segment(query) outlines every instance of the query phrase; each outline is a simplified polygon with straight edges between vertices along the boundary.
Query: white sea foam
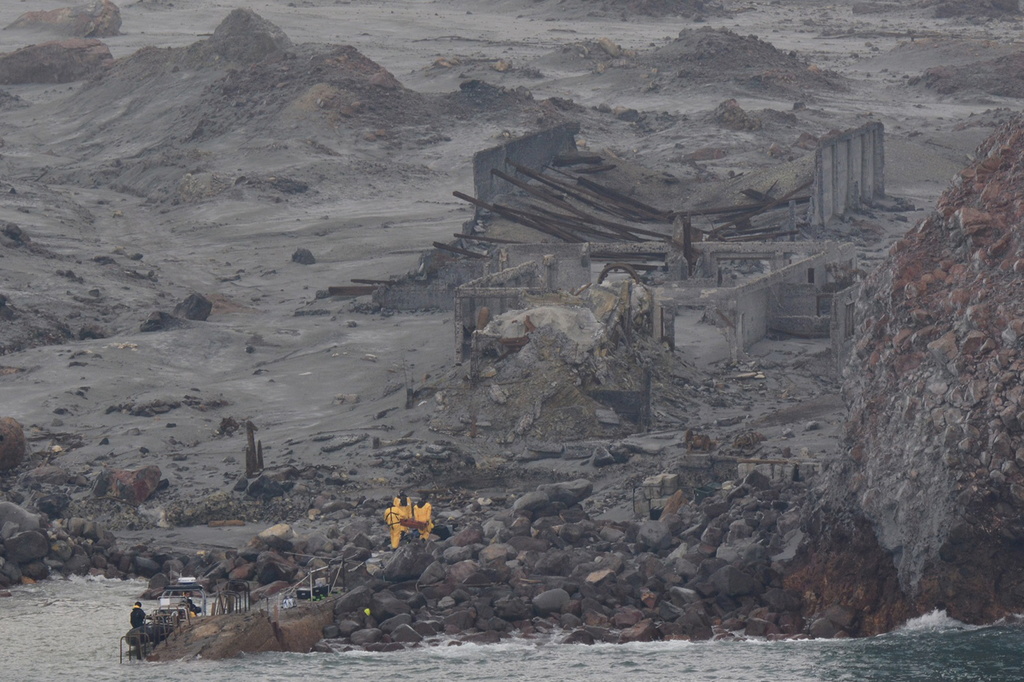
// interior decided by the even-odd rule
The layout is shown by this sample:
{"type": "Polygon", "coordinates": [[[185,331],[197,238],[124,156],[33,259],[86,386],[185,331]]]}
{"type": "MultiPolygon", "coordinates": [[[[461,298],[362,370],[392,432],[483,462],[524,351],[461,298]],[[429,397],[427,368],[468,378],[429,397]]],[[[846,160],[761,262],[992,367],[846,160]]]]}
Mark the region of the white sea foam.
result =
{"type": "Polygon", "coordinates": [[[911,619],[898,628],[894,632],[913,632],[955,630],[973,630],[981,626],[973,626],[966,624],[951,617],[943,610],[936,609],[928,613],[916,618],[911,619]]]}

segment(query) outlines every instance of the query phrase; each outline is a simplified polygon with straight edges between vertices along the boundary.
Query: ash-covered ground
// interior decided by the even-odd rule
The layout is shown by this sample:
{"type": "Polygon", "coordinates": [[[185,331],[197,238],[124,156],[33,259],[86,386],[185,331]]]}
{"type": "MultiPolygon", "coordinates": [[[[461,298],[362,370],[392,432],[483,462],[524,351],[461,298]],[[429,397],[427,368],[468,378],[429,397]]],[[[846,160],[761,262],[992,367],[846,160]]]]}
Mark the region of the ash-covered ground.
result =
{"type": "MultiPolygon", "coordinates": [[[[826,341],[769,338],[735,364],[729,357],[720,328],[696,315],[677,320],[677,352],[657,360],[653,434],[567,444],[571,457],[537,459],[528,436],[513,442],[487,431],[438,432],[439,391],[457,384],[466,369],[453,363],[451,313],[394,313],[321,293],[353,279],[387,279],[410,270],[433,241],[449,241],[473,212],[450,193],[472,190],[471,155],[502,140],[566,121],[579,121],[578,146],[620,160],[620,183],[645,201],[672,210],[698,198],[715,183],[808,155],[806,140],[876,120],[886,125],[886,210],[869,210],[807,236],[853,241],[867,270],[904,230],[923,217],[980,141],[1019,107],[1019,16],[991,3],[978,12],[956,3],[706,2],[403,1],[391,2],[218,2],[142,0],[121,5],[121,35],[101,39],[116,60],[87,79],[67,83],[6,85],[0,98],[0,269],[3,414],[23,424],[30,454],[0,480],[3,496],[30,509],[40,497],[57,495],[65,514],[96,518],[132,537],[232,545],[231,529],[188,529],[211,520],[332,524],[365,510],[376,519],[397,489],[435,490],[438,513],[457,512],[473,498],[507,498],[543,482],[586,477],[596,485],[585,505],[594,515],[629,518],[633,487],[686,453],[681,434],[688,428],[714,438],[724,455],[772,457],[831,454],[845,416],[826,341]],[[137,509],[92,495],[100,471],[157,465],[167,484],[137,509]],[[267,470],[286,482],[289,493],[267,502],[234,489],[244,474],[244,421],[256,424],[267,470]],[[160,331],[139,331],[154,312],[169,313],[192,293],[214,303],[206,321],[173,321],[160,331]],[[224,21],[239,6],[258,13],[277,42],[246,41],[251,26],[224,21]],[[731,98],[759,124],[728,128],[713,112],[731,98]],[[621,455],[616,463],[595,467],[591,455],[599,447],[621,455]],[[42,481],[26,474],[45,465],[63,470],[42,481]],[[293,261],[298,249],[308,249],[315,263],[293,261]]],[[[43,29],[0,30],[3,53],[59,37],[43,29]]],[[[0,6],[0,24],[7,26],[26,10],[63,6],[41,1],[0,6]]]]}

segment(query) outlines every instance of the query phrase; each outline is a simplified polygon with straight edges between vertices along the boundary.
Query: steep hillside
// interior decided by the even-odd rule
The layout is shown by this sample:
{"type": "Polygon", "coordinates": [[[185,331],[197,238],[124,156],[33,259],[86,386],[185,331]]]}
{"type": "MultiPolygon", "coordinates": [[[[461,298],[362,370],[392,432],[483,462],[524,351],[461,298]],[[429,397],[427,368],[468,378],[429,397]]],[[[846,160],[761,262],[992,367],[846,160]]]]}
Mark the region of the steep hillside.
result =
{"type": "Polygon", "coordinates": [[[939,201],[936,211],[892,247],[888,261],[865,282],[858,317],[858,342],[844,382],[850,413],[846,435],[846,456],[829,471],[829,501],[812,528],[820,540],[799,583],[812,584],[811,573],[826,574],[822,589],[873,614],[876,629],[886,629],[910,613],[945,607],[953,617],[970,622],[988,622],[1024,608],[1024,488],[1022,431],[1024,427],[1024,230],[1024,117],[1018,117],[998,131],[978,149],[977,161],[964,170],[939,201]]]}

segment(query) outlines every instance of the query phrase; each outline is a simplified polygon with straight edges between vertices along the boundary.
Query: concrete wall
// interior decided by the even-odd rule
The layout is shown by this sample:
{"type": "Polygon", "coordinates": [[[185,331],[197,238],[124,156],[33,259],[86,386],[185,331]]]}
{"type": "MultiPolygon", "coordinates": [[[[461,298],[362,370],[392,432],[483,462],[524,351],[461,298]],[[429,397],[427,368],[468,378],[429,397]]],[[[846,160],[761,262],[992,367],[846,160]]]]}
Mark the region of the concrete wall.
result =
{"type": "Polygon", "coordinates": [[[726,333],[733,357],[737,358],[752,344],[762,339],[771,330],[807,336],[826,336],[831,326],[830,312],[833,282],[829,273],[829,264],[841,264],[845,267],[853,267],[856,257],[853,245],[828,242],[818,245],[819,252],[799,259],[782,268],[748,283],[736,287],[722,288],[711,297],[718,299],[714,306],[725,319],[727,326],[726,333]],[[813,269],[815,283],[808,282],[808,272],[813,269]]]}
{"type": "Polygon", "coordinates": [[[652,335],[661,342],[666,344],[670,350],[674,351],[676,346],[675,323],[677,308],[675,302],[669,299],[655,299],[652,314],[652,335]]]}
{"type": "Polygon", "coordinates": [[[457,288],[454,292],[454,341],[456,362],[462,362],[468,357],[471,350],[472,333],[477,327],[477,320],[482,308],[488,308],[488,320],[510,310],[522,308],[522,297],[528,293],[539,293],[546,291],[538,264],[531,260],[510,268],[475,279],[457,288]]]}
{"type": "Polygon", "coordinates": [[[485,270],[484,260],[454,260],[437,270],[428,278],[408,276],[392,284],[379,287],[372,296],[375,303],[386,309],[410,311],[428,309],[454,310],[456,288],[462,284],[482,276],[485,270]]]}
{"type": "MultiPolygon", "coordinates": [[[[772,242],[768,243],[698,242],[692,246],[697,258],[692,271],[691,278],[685,285],[697,287],[718,286],[717,280],[719,266],[722,261],[750,259],[768,261],[771,273],[791,264],[796,261],[817,253],[827,253],[829,261],[834,260],[839,244],[834,242],[772,242]]],[[[825,274],[815,272],[815,280],[818,281],[825,274]]]]}
{"type": "Polygon", "coordinates": [[[773,316],[778,317],[790,315],[797,316],[812,315],[816,316],[822,314],[822,310],[827,309],[821,307],[818,295],[820,291],[817,285],[800,282],[783,282],[776,290],[776,295],[771,303],[773,316]]]}
{"type": "Polygon", "coordinates": [[[477,152],[473,157],[474,177],[474,190],[476,198],[490,203],[498,195],[520,191],[512,185],[493,176],[490,170],[497,169],[510,174],[515,174],[506,164],[506,159],[538,171],[560,154],[576,150],[575,136],[579,131],[579,123],[570,122],[542,131],[511,140],[501,145],[477,152]]]}
{"type": "Polygon", "coordinates": [[[884,128],[881,123],[873,122],[859,128],[826,138],[819,144],[815,158],[814,182],[812,186],[810,215],[812,223],[825,226],[833,217],[842,217],[849,210],[884,196],[884,128]]]}
{"type": "Polygon", "coordinates": [[[854,346],[856,334],[855,306],[860,294],[860,285],[856,284],[836,293],[833,298],[830,319],[830,336],[837,376],[842,377],[843,372],[854,346]]]}
{"type": "Polygon", "coordinates": [[[778,461],[765,463],[753,462],[742,462],[737,465],[737,476],[742,479],[750,473],[755,470],[766,475],[773,481],[801,481],[806,480],[818,474],[822,465],[817,461],[811,459],[801,460],[778,461]]]}
{"type": "Polygon", "coordinates": [[[540,279],[537,285],[544,286],[551,291],[573,291],[589,283],[591,278],[590,244],[535,244],[513,245],[500,248],[493,254],[491,267],[496,273],[528,263],[535,263],[538,267],[537,273],[540,279]]]}

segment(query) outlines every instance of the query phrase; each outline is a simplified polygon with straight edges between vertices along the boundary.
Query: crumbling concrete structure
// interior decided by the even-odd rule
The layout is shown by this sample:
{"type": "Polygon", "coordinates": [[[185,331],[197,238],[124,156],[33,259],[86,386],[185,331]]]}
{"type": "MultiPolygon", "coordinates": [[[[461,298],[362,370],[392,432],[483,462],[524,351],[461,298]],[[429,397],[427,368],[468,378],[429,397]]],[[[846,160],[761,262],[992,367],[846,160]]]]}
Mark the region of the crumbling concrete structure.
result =
{"type": "Polygon", "coordinates": [[[884,196],[884,126],[878,122],[872,122],[861,127],[822,139],[815,153],[815,167],[811,198],[810,215],[812,224],[823,225],[835,217],[842,217],[848,212],[884,196]]]}
{"type": "Polygon", "coordinates": [[[535,261],[527,261],[516,266],[481,277],[457,288],[454,299],[455,360],[460,363],[470,357],[473,344],[472,336],[475,330],[484,328],[491,319],[508,311],[525,308],[525,296],[532,294],[538,295],[550,291],[545,284],[545,277],[535,261]]]}
{"type": "Polygon", "coordinates": [[[506,171],[508,161],[532,168],[542,168],[559,155],[577,150],[575,136],[579,131],[579,123],[570,122],[545,130],[513,139],[501,145],[477,152],[473,157],[474,179],[474,191],[477,198],[484,201],[491,201],[500,195],[517,191],[514,186],[492,174],[492,170],[506,171]]]}
{"type": "Polygon", "coordinates": [[[856,255],[853,245],[830,242],[780,242],[764,243],[702,242],[694,245],[696,260],[690,279],[666,288],[679,305],[711,309],[724,326],[731,353],[736,359],[751,345],[773,332],[813,338],[829,338],[832,327],[832,298],[851,284],[856,270],[856,255]],[[753,261],[764,271],[733,282],[736,263],[753,261]]]}
{"type": "Polygon", "coordinates": [[[849,359],[854,347],[856,330],[855,307],[860,294],[860,284],[847,288],[835,294],[832,301],[830,327],[830,337],[833,355],[836,363],[836,376],[842,376],[843,369],[849,359]]]}
{"type": "MultiPolygon", "coordinates": [[[[610,272],[621,270],[638,279],[635,268],[619,261],[641,253],[668,262],[672,250],[664,243],[585,244],[552,244],[508,245],[496,250],[487,268],[490,273],[456,288],[454,298],[455,361],[461,362],[479,355],[485,347],[493,346],[493,340],[474,339],[475,333],[483,329],[493,319],[511,310],[520,310],[531,304],[529,298],[549,294],[578,292],[608,276],[610,272]],[[594,263],[594,248],[600,248],[599,256],[608,264],[594,263]]],[[[675,343],[675,304],[668,300],[655,300],[648,324],[640,329],[627,320],[627,335],[637,331],[651,335],[673,348],[675,343]]]]}
{"type": "MultiPolygon", "coordinates": [[[[514,339],[473,338],[497,316],[535,304],[537,296],[579,292],[618,273],[653,286],[662,286],[667,296],[658,296],[645,332],[675,348],[675,310],[678,305],[708,309],[723,323],[732,356],[737,359],[748,347],[772,332],[833,340],[837,360],[846,354],[848,295],[838,312],[832,298],[854,282],[857,261],[851,246],[814,242],[694,241],[688,219],[677,214],[674,224],[664,226],[672,235],[625,227],[617,239],[611,232],[568,234],[564,225],[551,233],[571,240],[560,243],[515,244],[477,234],[479,214],[464,226],[460,247],[434,243],[438,249],[424,257],[417,272],[378,289],[373,298],[382,307],[397,309],[454,309],[454,354],[457,362],[471,361],[482,352],[495,353],[498,341],[513,351],[514,339]]],[[[883,195],[883,126],[872,123],[825,138],[817,148],[811,195],[811,220],[820,224],[883,195]]],[[[475,205],[500,210],[500,205],[487,203],[502,195],[517,194],[527,187],[502,171],[512,166],[529,178],[540,178],[529,169],[539,169],[575,149],[576,124],[563,124],[477,153],[474,158],[475,205]]],[[[604,230],[619,223],[605,222],[604,230]]]]}
{"type": "MultiPolygon", "coordinates": [[[[459,259],[449,258],[443,263],[432,269],[426,264],[430,259],[425,256],[416,272],[411,273],[399,280],[377,287],[373,294],[374,303],[385,309],[398,310],[453,310],[455,303],[455,291],[459,285],[483,275],[486,271],[485,261],[476,259],[459,259]]],[[[431,256],[437,257],[437,252],[428,252],[431,256]]]]}

